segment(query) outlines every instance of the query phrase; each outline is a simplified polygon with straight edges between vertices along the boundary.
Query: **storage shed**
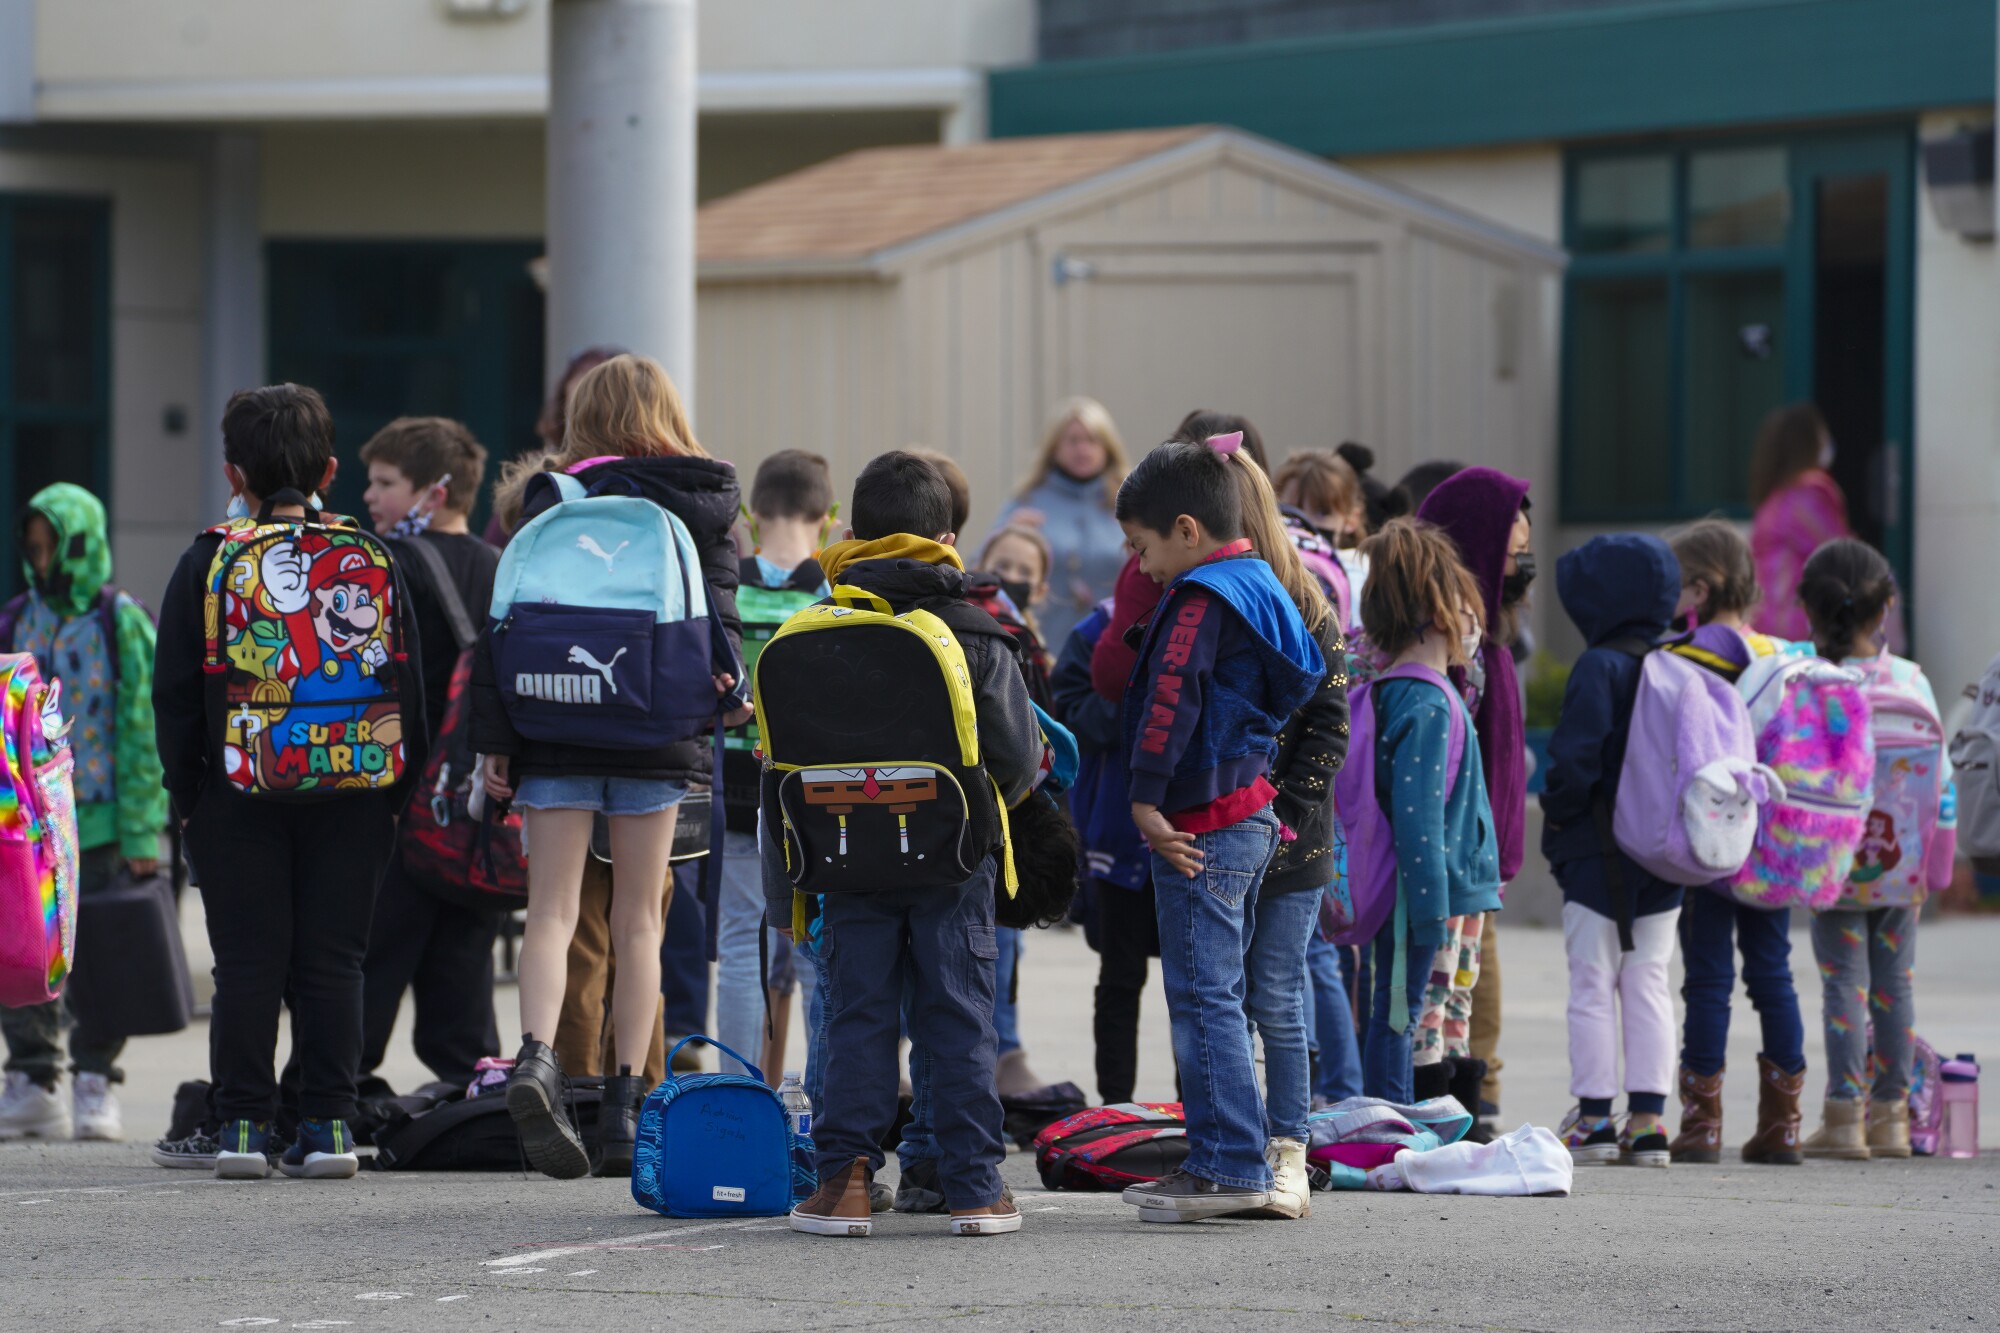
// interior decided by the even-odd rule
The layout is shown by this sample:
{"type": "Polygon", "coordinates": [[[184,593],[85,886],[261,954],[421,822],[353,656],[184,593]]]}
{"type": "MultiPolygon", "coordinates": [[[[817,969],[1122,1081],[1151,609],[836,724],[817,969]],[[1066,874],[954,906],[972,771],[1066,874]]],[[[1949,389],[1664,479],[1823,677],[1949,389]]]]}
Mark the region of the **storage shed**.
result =
{"type": "Polygon", "coordinates": [[[841,491],[866,459],[883,449],[925,444],[957,456],[974,484],[973,532],[982,533],[1032,461],[1052,403],[1085,393],[1106,403],[1135,455],[1163,439],[1192,407],[1240,412],[1256,421],[1275,455],[1356,439],[1376,447],[1389,480],[1420,458],[1447,456],[1504,467],[1553,492],[1555,449],[1555,313],[1560,251],[1476,217],[1237,131],[1202,127],[862,150],[710,203],[699,212],[698,404],[700,435],[747,470],[776,448],[808,447],[830,458],[841,491]]]}

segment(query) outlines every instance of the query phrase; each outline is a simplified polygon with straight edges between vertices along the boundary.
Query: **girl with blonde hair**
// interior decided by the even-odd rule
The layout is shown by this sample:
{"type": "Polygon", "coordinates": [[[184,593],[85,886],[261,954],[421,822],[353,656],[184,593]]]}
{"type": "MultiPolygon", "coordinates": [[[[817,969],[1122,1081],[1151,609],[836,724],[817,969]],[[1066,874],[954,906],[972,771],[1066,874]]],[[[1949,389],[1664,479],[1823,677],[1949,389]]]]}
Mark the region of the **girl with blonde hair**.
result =
{"type": "Polygon", "coordinates": [[[1123,533],[1113,514],[1117,492],[1127,470],[1126,450],[1109,412],[1097,400],[1074,396],[1057,404],[1031,470],[1017,494],[1001,512],[993,527],[1022,526],[1038,529],[1047,541],[1053,558],[1050,596],[1038,613],[1047,643],[1060,644],[1099,600],[1110,595],[1127,556],[1123,533]]]}

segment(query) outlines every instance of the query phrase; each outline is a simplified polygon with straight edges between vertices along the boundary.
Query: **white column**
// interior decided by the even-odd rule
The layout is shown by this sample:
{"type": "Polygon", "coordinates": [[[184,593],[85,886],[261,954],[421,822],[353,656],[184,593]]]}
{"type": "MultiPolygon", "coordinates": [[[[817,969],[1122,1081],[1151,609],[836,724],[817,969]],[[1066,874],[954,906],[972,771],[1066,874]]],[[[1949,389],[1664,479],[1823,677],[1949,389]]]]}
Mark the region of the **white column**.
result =
{"type": "Polygon", "coordinates": [[[694,361],[694,216],[696,192],[696,0],[555,0],[552,9],[547,147],[548,367],[551,380],[574,353],[594,344],[614,344],[655,357],[665,366],[692,406],[694,361]]]}
{"type": "Polygon", "coordinates": [[[221,420],[228,398],[238,390],[262,385],[266,378],[264,280],[260,211],[260,142],[256,133],[231,131],[216,134],[209,156],[207,174],[208,197],[204,296],[203,405],[195,431],[203,522],[219,521],[228,498],[228,487],[221,471],[221,420]]]}

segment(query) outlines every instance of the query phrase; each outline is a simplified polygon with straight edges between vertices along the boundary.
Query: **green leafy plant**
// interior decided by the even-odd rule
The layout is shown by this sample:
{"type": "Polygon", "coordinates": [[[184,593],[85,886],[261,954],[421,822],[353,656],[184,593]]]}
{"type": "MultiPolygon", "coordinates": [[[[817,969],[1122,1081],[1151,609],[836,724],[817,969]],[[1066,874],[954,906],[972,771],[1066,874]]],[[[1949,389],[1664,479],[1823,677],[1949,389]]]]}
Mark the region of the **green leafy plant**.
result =
{"type": "Polygon", "coordinates": [[[1546,651],[1538,651],[1530,662],[1525,685],[1526,702],[1525,721],[1529,728],[1552,729],[1557,723],[1571,668],[1546,651]]]}

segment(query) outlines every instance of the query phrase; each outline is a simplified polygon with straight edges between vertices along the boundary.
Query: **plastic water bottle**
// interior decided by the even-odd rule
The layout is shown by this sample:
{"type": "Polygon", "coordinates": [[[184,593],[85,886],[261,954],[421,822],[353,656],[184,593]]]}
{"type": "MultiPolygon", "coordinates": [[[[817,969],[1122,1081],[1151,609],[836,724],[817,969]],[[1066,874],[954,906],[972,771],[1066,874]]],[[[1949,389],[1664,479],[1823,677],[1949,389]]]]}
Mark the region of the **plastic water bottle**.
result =
{"type": "Polygon", "coordinates": [[[803,1087],[801,1071],[786,1070],[778,1092],[794,1131],[802,1137],[811,1136],[813,1113],[812,1105],[803,1087]]]}
{"type": "Polygon", "coordinates": [[[1953,1158],[1970,1158],[1978,1156],[1978,1084],[1979,1066],[1974,1055],[1961,1052],[1956,1058],[1942,1061],[1939,1093],[1942,1099],[1942,1120],[1940,1134],[1940,1155],[1953,1158]]]}

